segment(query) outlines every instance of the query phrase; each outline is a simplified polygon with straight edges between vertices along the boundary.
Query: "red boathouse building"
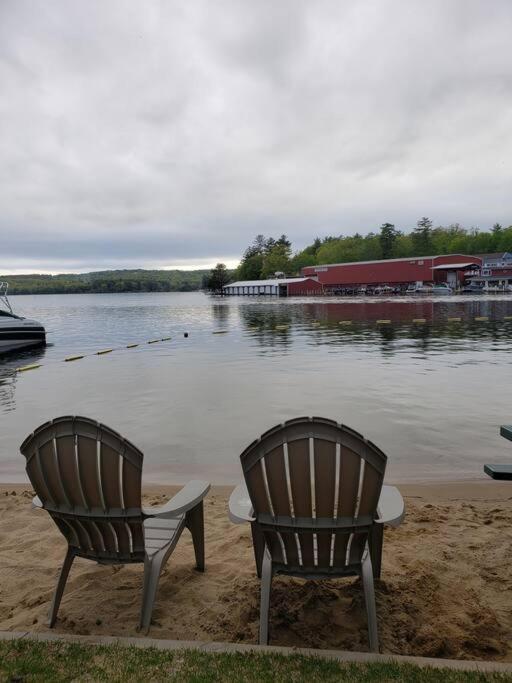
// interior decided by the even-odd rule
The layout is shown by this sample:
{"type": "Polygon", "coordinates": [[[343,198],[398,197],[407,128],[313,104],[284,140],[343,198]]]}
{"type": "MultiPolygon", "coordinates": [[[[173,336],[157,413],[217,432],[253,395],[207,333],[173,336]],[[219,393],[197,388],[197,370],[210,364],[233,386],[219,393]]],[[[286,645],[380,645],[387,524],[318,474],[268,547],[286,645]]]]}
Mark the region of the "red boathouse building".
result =
{"type": "Polygon", "coordinates": [[[417,285],[446,283],[454,289],[459,288],[474,270],[480,270],[482,261],[479,257],[457,254],[448,255],[412,257],[384,260],[309,266],[302,269],[302,276],[317,279],[323,286],[325,292],[356,288],[387,286],[405,288],[410,285],[417,285]]]}

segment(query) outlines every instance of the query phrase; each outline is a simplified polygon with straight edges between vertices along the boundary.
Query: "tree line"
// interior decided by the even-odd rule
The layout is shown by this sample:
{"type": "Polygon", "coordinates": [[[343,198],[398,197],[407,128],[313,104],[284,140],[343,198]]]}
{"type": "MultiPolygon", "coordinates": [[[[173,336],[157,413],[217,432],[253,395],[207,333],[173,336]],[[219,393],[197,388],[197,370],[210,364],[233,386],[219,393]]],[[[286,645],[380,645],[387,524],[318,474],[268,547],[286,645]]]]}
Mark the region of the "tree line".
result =
{"type": "Polygon", "coordinates": [[[133,292],[174,292],[195,291],[201,289],[204,284],[204,278],[208,271],[204,270],[189,271],[171,270],[123,270],[103,271],[81,274],[71,274],[49,275],[41,274],[0,276],[0,280],[9,282],[9,294],[45,294],[68,293],[110,293],[133,292]]]}
{"type": "Polygon", "coordinates": [[[378,231],[372,231],[364,236],[360,234],[318,237],[309,245],[303,249],[292,254],[291,244],[285,234],[277,239],[257,235],[252,244],[248,246],[243,255],[239,267],[231,274],[232,280],[255,280],[274,277],[275,272],[281,272],[287,275],[298,275],[304,267],[317,265],[397,258],[448,254],[453,253],[475,255],[487,253],[512,251],[512,225],[505,228],[497,222],[490,230],[467,229],[459,224],[434,227],[432,220],[423,216],[417,223],[415,228],[409,232],[398,230],[394,224],[387,222],[382,224],[378,231]]]}

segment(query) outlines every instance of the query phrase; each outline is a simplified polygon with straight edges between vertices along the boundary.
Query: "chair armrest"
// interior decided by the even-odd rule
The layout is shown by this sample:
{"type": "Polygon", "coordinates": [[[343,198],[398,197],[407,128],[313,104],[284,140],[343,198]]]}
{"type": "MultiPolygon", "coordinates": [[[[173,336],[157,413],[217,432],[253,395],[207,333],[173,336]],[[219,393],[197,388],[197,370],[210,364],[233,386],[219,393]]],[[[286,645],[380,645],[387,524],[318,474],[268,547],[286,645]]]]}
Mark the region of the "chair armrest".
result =
{"type": "Polygon", "coordinates": [[[375,521],[378,523],[385,524],[395,527],[399,527],[405,516],[405,504],[402,496],[399,490],[395,487],[386,485],[382,487],[381,493],[377,507],[378,517],[375,521]]]}
{"type": "Polygon", "coordinates": [[[148,507],[143,507],[142,512],[147,517],[173,518],[183,514],[197,506],[204,498],[210,490],[210,483],[205,481],[194,480],[189,482],[174,496],[166,503],[162,506],[148,507]]]}
{"type": "Polygon", "coordinates": [[[42,509],[44,507],[43,506],[42,502],[38,496],[35,496],[32,501],[32,508],[42,509]]]}
{"type": "Polygon", "coordinates": [[[231,494],[229,500],[229,515],[230,521],[236,524],[255,521],[252,504],[245,483],[242,483],[235,488],[231,494]]]}

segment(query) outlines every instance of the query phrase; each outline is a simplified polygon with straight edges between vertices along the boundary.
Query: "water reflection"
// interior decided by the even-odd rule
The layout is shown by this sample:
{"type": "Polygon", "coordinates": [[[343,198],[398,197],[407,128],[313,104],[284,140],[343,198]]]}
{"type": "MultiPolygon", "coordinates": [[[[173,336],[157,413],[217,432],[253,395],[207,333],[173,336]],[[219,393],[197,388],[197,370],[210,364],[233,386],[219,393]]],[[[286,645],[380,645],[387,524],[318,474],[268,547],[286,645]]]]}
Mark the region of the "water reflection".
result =
{"type": "Polygon", "coordinates": [[[45,348],[20,351],[0,356],[0,413],[14,411],[16,407],[15,397],[17,381],[19,376],[17,368],[29,364],[41,362],[45,354],[45,348]]]}
{"type": "Polygon", "coordinates": [[[13,371],[9,373],[5,373],[3,377],[0,380],[0,410],[7,412],[15,409],[15,393],[17,372],[13,371]]]}
{"type": "Polygon", "coordinates": [[[301,309],[295,310],[294,306],[279,305],[269,306],[263,305],[247,306],[240,307],[240,318],[243,325],[263,351],[279,350],[284,353],[292,344],[293,326],[299,324],[303,318],[301,309]]]}
{"type": "Polygon", "coordinates": [[[232,308],[228,305],[226,303],[225,299],[218,297],[222,302],[213,302],[211,306],[211,310],[213,318],[219,329],[223,329],[226,327],[232,311],[232,308]]]}
{"type": "Polygon", "coordinates": [[[256,302],[242,306],[240,310],[240,318],[246,330],[263,348],[288,347],[305,336],[314,345],[343,346],[349,345],[363,348],[372,353],[379,349],[383,356],[389,357],[396,353],[420,353],[426,355],[431,352],[455,353],[467,349],[483,353],[491,346],[498,350],[509,350],[512,336],[512,319],[508,320],[512,309],[512,300],[487,301],[462,299],[454,302],[425,300],[357,301],[346,303],[305,302],[298,304],[282,304],[271,306],[256,302]],[[474,318],[488,318],[479,321],[474,318]]]}

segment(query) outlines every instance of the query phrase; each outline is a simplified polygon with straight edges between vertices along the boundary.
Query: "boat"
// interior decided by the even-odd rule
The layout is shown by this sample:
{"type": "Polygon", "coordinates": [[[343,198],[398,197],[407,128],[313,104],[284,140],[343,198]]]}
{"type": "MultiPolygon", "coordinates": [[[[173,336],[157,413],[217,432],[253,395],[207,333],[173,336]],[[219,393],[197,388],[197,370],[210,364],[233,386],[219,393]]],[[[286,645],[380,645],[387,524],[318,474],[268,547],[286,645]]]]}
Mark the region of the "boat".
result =
{"type": "Polygon", "coordinates": [[[511,285],[504,285],[506,284],[501,285],[494,284],[490,285],[486,285],[484,289],[485,293],[490,293],[494,294],[503,293],[510,293],[512,290],[510,286],[511,285]]]}
{"type": "Polygon", "coordinates": [[[407,288],[405,294],[426,294],[428,295],[432,293],[432,287],[428,285],[410,284],[407,288]]]}
{"type": "Polygon", "coordinates": [[[374,294],[379,296],[388,295],[394,293],[394,288],[388,285],[384,285],[382,286],[377,286],[374,290],[374,294]]]}
{"type": "Polygon", "coordinates": [[[46,342],[46,335],[45,328],[37,321],[21,317],[14,313],[7,296],[8,284],[5,282],[0,282],[0,354],[23,349],[45,346],[46,342]]]}
{"type": "Polygon", "coordinates": [[[431,291],[433,295],[451,295],[453,292],[452,288],[450,287],[445,283],[441,283],[433,286],[431,291]]]}
{"type": "Polygon", "coordinates": [[[484,288],[476,283],[471,283],[467,285],[461,290],[462,295],[463,294],[484,294],[485,292],[484,288]]]}

